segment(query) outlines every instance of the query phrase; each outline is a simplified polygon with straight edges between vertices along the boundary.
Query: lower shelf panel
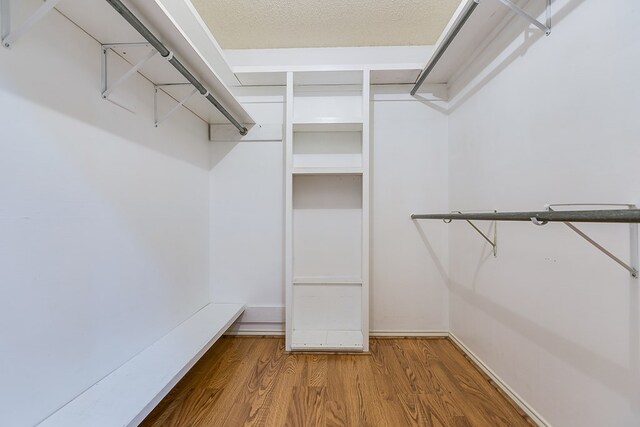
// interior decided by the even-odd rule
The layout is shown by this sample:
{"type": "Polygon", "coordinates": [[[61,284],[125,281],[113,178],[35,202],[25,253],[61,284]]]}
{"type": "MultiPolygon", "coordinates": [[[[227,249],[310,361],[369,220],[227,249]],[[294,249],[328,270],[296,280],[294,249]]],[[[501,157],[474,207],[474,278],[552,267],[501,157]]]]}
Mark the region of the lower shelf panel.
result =
{"type": "Polygon", "coordinates": [[[355,330],[294,330],[292,334],[292,341],[291,348],[295,351],[363,351],[363,335],[361,331],[355,330]]]}

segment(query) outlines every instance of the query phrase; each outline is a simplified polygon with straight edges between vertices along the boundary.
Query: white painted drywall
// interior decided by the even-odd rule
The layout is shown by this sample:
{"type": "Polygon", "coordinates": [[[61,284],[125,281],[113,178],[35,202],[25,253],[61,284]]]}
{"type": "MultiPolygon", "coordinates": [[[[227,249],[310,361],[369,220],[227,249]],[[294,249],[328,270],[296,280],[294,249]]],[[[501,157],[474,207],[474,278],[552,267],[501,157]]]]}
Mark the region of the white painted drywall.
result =
{"type": "MultiPolygon", "coordinates": [[[[452,103],[458,107],[450,116],[450,208],[457,210],[540,210],[545,203],[580,202],[640,202],[640,87],[637,70],[640,66],[640,3],[626,0],[602,1],[560,1],[554,2],[553,34],[548,38],[537,36],[535,30],[508,43],[509,30],[498,39],[482,61],[487,67],[452,103]]],[[[639,426],[640,418],[640,282],[560,223],[537,227],[529,223],[499,223],[498,228],[498,257],[494,259],[482,239],[465,223],[450,224],[451,330],[476,354],[553,426],[639,426]]],[[[629,227],[625,225],[587,225],[580,227],[625,260],[629,255],[629,227]]],[[[424,224],[430,230],[443,228],[442,222],[424,224]]],[[[514,21],[518,32],[522,32],[522,21],[514,21]]]]}
{"type": "MultiPolygon", "coordinates": [[[[240,319],[243,330],[282,330],[284,297],[283,274],[283,228],[284,224],[283,179],[284,174],[282,141],[252,141],[248,142],[211,142],[210,200],[210,267],[211,293],[214,302],[241,302],[247,305],[247,309],[240,319]]],[[[283,95],[240,99],[246,108],[259,124],[282,124],[284,112],[283,95]]]]}
{"type": "MultiPolygon", "coordinates": [[[[448,327],[448,304],[444,270],[447,264],[447,231],[445,227],[422,235],[408,216],[415,211],[447,209],[447,117],[419,101],[377,101],[372,103],[372,142],[373,148],[372,179],[372,226],[371,327],[373,331],[396,332],[423,332],[446,331],[448,327]]],[[[214,302],[243,302],[248,306],[235,329],[240,332],[257,331],[280,332],[284,330],[283,238],[283,149],[281,141],[212,143],[211,198],[211,290],[214,302]]],[[[282,95],[249,95],[246,88],[245,95],[239,99],[259,124],[282,123],[284,110],[282,95]]]]}
{"type": "Polygon", "coordinates": [[[448,330],[448,291],[446,284],[448,237],[446,227],[425,228],[424,224],[410,220],[411,213],[446,211],[448,203],[447,117],[426,104],[416,101],[374,101],[372,105],[372,137],[371,282],[371,333],[388,332],[400,334],[410,332],[439,332],[448,330]]]}
{"type": "Polygon", "coordinates": [[[134,114],[100,98],[100,44],[55,11],[17,41],[12,50],[0,50],[0,425],[16,427],[34,425],[189,317],[209,301],[208,276],[208,148],[206,124],[183,109],[157,129],[153,128],[153,86],[138,75],[128,86],[128,101],[137,109],[134,114]]]}

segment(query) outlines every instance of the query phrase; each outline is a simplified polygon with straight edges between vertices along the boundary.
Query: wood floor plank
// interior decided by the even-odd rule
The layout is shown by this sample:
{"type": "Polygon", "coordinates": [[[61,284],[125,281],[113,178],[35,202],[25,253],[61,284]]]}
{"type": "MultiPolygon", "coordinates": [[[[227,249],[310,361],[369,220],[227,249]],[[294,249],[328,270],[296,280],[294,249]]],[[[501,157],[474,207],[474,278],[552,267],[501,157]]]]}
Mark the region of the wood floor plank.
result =
{"type": "MultiPolygon", "coordinates": [[[[285,424],[292,399],[292,391],[295,386],[300,384],[300,379],[305,375],[304,371],[305,367],[305,356],[294,353],[289,353],[284,356],[273,394],[277,397],[273,402],[271,406],[262,410],[266,412],[265,419],[265,426],[281,426],[285,424]]],[[[279,351],[284,352],[284,340],[280,340],[279,345],[279,351]]]]}
{"type": "Polygon", "coordinates": [[[262,353],[268,349],[268,340],[262,339],[256,340],[242,340],[249,343],[234,373],[224,385],[222,393],[209,412],[192,424],[195,426],[205,426],[209,427],[220,426],[241,426],[244,422],[247,412],[239,412],[246,409],[248,404],[238,404],[238,398],[245,391],[247,387],[251,387],[253,369],[262,353]]]}
{"type": "Polygon", "coordinates": [[[448,384],[441,372],[441,361],[435,353],[433,347],[441,344],[430,340],[411,340],[405,344],[407,354],[411,361],[415,370],[419,376],[426,385],[428,390],[426,394],[419,394],[421,404],[432,419],[438,420],[446,425],[453,425],[460,422],[459,418],[463,416],[463,409],[466,402],[456,402],[458,397],[454,395],[451,384],[448,384]]]}
{"type": "Polygon", "coordinates": [[[503,425],[508,426],[524,417],[524,413],[511,402],[502,396],[480,371],[448,340],[440,349],[443,353],[449,355],[450,365],[450,369],[464,391],[468,395],[475,399],[479,408],[481,408],[487,418],[495,425],[503,425]],[[492,399],[491,396],[500,395],[502,399],[492,399]]]}
{"type": "Polygon", "coordinates": [[[327,415],[326,419],[327,426],[347,426],[360,425],[361,423],[357,394],[355,390],[357,385],[357,380],[353,366],[353,358],[363,356],[341,355],[336,355],[328,359],[328,372],[326,392],[327,394],[327,415]]]}
{"type": "Polygon", "coordinates": [[[304,427],[325,426],[325,387],[294,386],[292,392],[292,398],[290,402],[285,425],[293,427],[304,427]]]}
{"type": "Polygon", "coordinates": [[[326,387],[327,381],[327,365],[328,355],[313,354],[306,358],[306,364],[307,386],[314,387],[326,387]]]}
{"type": "Polygon", "coordinates": [[[256,363],[252,368],[251,373],[245,386],[236,397],[234,409],[229,415],[230,419],[238,420],[238,425],[244,425],[248,426],[259,425],[264,425],[264,420],[266,416],[265,411],[261,411],[262,408],[270,405],[273,398],[273,392],[281,366],[283,360],[285,356],[284,352],[278,351],[278,342],[274,340],[268,340],[266,343],[267,347],[263,353],[259,353],[256,363]]]}
{"type": "Polygon", "coordinates": [[[468,427],[501,426],[530,426],[524,414],[499,392],[463,353],[448,340],[406,339],[371,340],[371,355],[313,354],[285,353],[283,338],[245,337],[225,337],[213,346],[140,425],[145,427],[172,426],[230,426],[390,426],[468,427]]]}

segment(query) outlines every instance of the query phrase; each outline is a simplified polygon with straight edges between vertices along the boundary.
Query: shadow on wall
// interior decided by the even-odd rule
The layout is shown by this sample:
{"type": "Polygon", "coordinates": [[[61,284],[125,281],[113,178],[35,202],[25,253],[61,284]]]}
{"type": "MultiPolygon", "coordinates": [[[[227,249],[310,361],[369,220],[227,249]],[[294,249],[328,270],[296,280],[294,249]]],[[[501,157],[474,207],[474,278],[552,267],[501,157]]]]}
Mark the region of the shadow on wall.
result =
{"type": "MultiPolygon", "coordinates": [[[[252,109],[251,113],[255,117],[257,122],[255,126],[260,127],[264,125],[270,126],[275,125],[281,125],[282,139],[278,140],[270,139],[261,140],[251,135],[251,126],[248,137],[240,137],[234,131],[234,137],[243,140],[225,140],[214,137],[210,143],[211,145],[210,153],[209,170],[215,169],[225,158],[229,154],[240,144],[277,144],[282,145],[282,155],[284,160],[284,146],[286,131],[286,124],[284,119],[271,123],[275,120],[267,115],[265,116],[264,110],[258,110],[252,109]]],[[[282,102],[264,103],[265,105],[272,104],[280,104],[282,117],[286,119],[286,102],[282,102]]],[[[262,104],[259,102],[244,102],[244,107],[249,109],[254,104],[262,104]]]]}
{"type": "Polygon", "coordinates": [[[447,281],[450,292],[458,296],[468,304],[480,310],[502,324],[508,327],[565,362],[587,374],[609,388],[629,397],[631,406],[640,409],[640,290],[634,278],[629,288],[629,366],[621,366],[558,334],[552,330],[541,326],[534,322],[476,292],[475,284],[484,264],[492,257],[488,243],[479,251],[477,264],[474,274],[473,287],[469,288],[460,283],[451,280],[433,248],[424,229],[415,221],[416,228],[431,258],[443,279],[447,281]]]}
{"type": "Polygon", "coordinates": [[[239,142],[215,142],[214,145],[210,151],[210,156],[209,169],[212,170],[235,148],[236,148],[239,142]]]}
{"type": "MultiPolygon", "coordinates": [[[[444,105],[418,95],[414,96],[423,103],[444,114],[450,114],[497,76],[513,62],[526,54],[529,48],[541,39],[548,39],[540,30],[527,27],[523,32],[522,27],[528,25],[518,16],[513,13],[506,22],[495,30],[495,36],[490,36],[487,40],[488,44],[483,47],[462,66],[460,71],[452,77],[449,83],[450,91],[450,101],[444,105]],[[522,42],[518,45],[512,46],[518,37],[522,37],[522,42]],[[514,20],[519,24],[513,25],[514,20]]],[[[553,6],[557,1],[552,1],[552,32],[549,38],[553,38],[553,28],[586,0],[568,0],[565,6],[553,13],[553,6]]],[[[530,2],[536,6],[528,11],[532,16],[539,16],[544,13],[545,2],[530,2]]]]}
{"type": "Polygon", "coordinates": [[[442,264],[438,257],[437,253],[436,253],[419,221],[414,220],[414,225],[419,233],[420,237],[431,257],[431,259],[443,281],[448,284],[450,280],[447,270],[442,264]]]}
{"type": "MultiPolygon", "coordinates": [[[[631,396],[631,403],[633,407],[640,408],[640,374],[636,365],[637,359],[630,360],[630,366],[626,367],[620,366],[592,352],[584,347],[556,334],[553,330],[547,329],[509,309],[458,283],[450,280],[449,285],[450,291],[458,296],[466,302],[482,311],[494,319],[516,331],[532,342],[545,349],[568,364],[584,372],[609,388],[627,396],[631,396]]],[[[629,326],[633,336],[638,337],[638,289],[635,285],[630,288],[630,297],[631,305],[630,322],[636,322],[629,326]]],[[[637,356],[638,338],[630,340],[630,354],[637,356]]]]}

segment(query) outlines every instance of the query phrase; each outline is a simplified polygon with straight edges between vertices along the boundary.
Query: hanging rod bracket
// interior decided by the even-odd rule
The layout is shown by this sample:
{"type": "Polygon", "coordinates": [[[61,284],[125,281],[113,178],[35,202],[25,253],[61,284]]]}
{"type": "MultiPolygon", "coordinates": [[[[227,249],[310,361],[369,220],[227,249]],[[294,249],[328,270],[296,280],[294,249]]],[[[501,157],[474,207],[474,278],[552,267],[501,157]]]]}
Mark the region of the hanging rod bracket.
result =
{"type": "MultiPolygon", "coordinates": [[[[493,234],[493,240],[491,239],[471,221],[467,219],[466,222],[489,243],[492,247],[493,256],[497,258],[497,223],[498,222],[494,221],[493,234]]],[[[448,224],[453,220],[448,220],[444,219],[443,221],[448,224]]],[[[459,211],[454,211],[454,213],[461,214],[463,213],[459,211]]],[[[495,213],[498,211],[491,211],[495,213]]]]}
{"type": "Polygon", "coordinates": [[[148,54],[138,62],[135,64],[124,74],[117,80],[110,85],[108,82],[108,52],[118,47],[141,47],[150,46],[150,43],[124,43],[122,44],[105,44],[101,45],[102,57],[102,75],[101,94],[103,99],[107,99],[114,90],[133,75],[139,71],[141,67],[159,52],[153,47],[148,54]]]}
{"type": "MultiPolygon", "coordinates": [[[[638,223],[630,223],[630,263],[628,264],[598,243],[579,228],[569,222],[563,222],[566,226],[592,245],[628,271],[634,279],[640,278],[640,261],[638,251],[638,223]]],[[[561,206],[625,206],[629,209],[637,209],[636,204],[552,204],[544,206],[548,211],[555,212],[554,207],[561,206]]]]}
{"type": "Polygon", "coordinates": [[[10,8],[9,4],[10,0],[0,0],[0,11],[2,14],[2,45],[6,48],[10,48],[20,37],[37,23],[55,7],[60,0],[47,0],[17,28],[15,30],[11,30],[10,8]]]}
{"type": "Polygon", "coordinates": [[[508,7],[514,12],[532,24],[545,33],[548,37],[551,33],[551,0],[546,0],[546,24],[544,24],[539,21],[517,5],[511,0],[498,0],[503,4],[508,7]]]}
{"type": "Polygon", "coordinates": [[[178,84],[170,84],[154,85],[154,126],[158,127],[160,123],[164,121],[168,118],[181,107],[190,99],[199,92],[197,88],[195,88],[186,96],[182,99],[178,101],[176,105],[166,113],[160,117],[159,112],[158,91],[165,87],[180,86],[193,86],[189,83],[182,84],[178,84]]]}
{"type": "Polygon", "coordinates": [[[203,85],[171,52],[135,15],[121,0],[106,0],[127,22],[165,58],[171,57],[167,61],[188,81],[202,94],[207,94],[206,99],[228,120],[237,128],[241,135],[246,135],[248,129],[235,119],[231,113],[211,94],[207,90],[203,85]]]}

